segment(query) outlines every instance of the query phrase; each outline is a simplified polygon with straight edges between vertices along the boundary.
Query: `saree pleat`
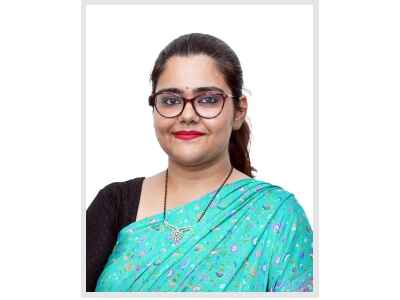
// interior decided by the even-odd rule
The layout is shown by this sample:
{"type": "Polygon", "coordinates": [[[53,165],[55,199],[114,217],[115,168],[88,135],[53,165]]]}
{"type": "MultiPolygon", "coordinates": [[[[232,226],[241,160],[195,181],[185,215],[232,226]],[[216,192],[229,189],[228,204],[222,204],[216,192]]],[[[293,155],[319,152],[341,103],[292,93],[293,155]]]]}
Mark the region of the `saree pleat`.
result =
{"type": "Polygon", "coordinates": [[[178,244],[171,239],[171,230],[162,224],[163,214],[158,214],[127,225],[119,232],[116,244],[97,282],[96,291],[166,291],[170,292],[239,291],[272,291],[299,290],[308,291],[312,290],[312,231],[303,210],[292,194],[275,185],[251,178],[246,178],[224,185],[217,195],[200,222],[196,222],[197,218],[206,207],[215,192],[211,192],[185,204],[166,211],[166,219],[176,227],[193,226],[178,244]],[[289,250],[297,251],[300,246],[302,255],[296,252],[297,258],[288,260],[289,250]],[[296,286],[289,281],[290,277],[297,282],[296,286]],[[297,274],[300,269],[302,274],[297,274]]]}

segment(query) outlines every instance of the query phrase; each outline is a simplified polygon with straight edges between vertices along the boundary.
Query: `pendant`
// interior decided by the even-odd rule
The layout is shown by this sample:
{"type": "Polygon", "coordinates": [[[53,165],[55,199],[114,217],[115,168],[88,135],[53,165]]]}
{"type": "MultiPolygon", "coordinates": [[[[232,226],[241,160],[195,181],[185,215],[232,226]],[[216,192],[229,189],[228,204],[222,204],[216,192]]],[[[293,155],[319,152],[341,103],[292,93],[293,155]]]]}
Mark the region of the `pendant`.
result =
{"type": "Polygon", "coordinates": [[[180,241],[183,237],[185,232],[189,231],[193,228],[191,226],[187,227],[181,227],[181,228],[174,226],[170,224],[166,221],[164,221],[164,224],[171,229],[172,229],[171,237],[175,244],[179,243],[180,241]]]}

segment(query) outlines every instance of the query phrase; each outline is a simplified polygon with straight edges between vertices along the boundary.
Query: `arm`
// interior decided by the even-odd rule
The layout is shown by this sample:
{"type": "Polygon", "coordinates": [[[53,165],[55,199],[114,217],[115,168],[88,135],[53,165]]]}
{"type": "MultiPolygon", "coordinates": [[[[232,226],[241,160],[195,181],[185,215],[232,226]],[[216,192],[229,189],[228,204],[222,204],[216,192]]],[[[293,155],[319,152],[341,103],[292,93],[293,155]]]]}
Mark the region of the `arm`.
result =
{"type": "Polygon", "coordinates": [[[313,292],[313,233],[303,209],[298,203],[292,193],[282,205],[271,223],[273,239],[273,251],[270,263],[270,270],[267,291],[276,292],[313,292]]]}
{"type": "Polygon", "coordinates": [[[116,200],[109,185],[99,191],[97,195],[86,211],[86,292],[94,292],[97,282],[97,280],[101,273],[113,248],[116,241],[117,235],[116,216],[117,218],[117,205],[116,200]]]}

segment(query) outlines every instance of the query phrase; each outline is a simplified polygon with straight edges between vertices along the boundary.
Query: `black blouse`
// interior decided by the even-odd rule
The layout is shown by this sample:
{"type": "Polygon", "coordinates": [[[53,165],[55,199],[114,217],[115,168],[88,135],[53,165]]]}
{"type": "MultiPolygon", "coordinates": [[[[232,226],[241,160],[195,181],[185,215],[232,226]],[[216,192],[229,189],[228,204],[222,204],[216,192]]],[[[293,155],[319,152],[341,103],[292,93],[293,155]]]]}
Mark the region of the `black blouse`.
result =
{"type": "Polygon", "coordinates": [[[107,185],[99,191],[95,198],[86,210],[86,292],[94,292],[99,277],[116,242],[118,233],[122,228],[136,220],[138,206],[144,177],[139,177],[122,182],[113,182],[107,185]]]}

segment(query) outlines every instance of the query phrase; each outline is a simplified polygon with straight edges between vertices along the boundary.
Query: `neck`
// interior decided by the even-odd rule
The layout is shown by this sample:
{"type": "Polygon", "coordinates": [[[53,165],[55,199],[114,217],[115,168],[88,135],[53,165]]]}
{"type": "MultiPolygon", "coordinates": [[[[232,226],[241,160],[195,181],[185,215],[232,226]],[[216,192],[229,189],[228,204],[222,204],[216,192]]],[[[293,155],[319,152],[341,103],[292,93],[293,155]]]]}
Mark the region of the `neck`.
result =
{"type": "MultiPolygon", "coordinates": [[[[168,189],[172,189],[178,192],[184,192],[189,190],[195,192],[205,190],[203,189],[209,190],[216,187],[219,187],[229,173],[232,166],[229,159],[229,155],[210,164],[201,164],[194,166],[183,166],[170,159],[168,165],[168,189]]],[[[229,176],[232,177],[233,173],[229,176]]],[[[229,178],[227,182],[229,182],[229,178]]]]}

